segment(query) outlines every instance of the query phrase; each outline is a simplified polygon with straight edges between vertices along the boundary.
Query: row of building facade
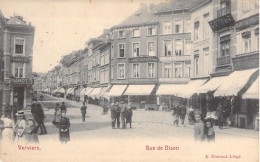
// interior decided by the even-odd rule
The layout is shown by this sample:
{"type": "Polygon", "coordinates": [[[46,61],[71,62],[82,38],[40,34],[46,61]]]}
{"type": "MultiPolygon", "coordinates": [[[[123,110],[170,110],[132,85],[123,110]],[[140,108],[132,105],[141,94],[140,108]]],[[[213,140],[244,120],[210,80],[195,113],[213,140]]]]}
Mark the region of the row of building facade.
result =
{"type": "MultiPolygon", "coordinates": [[[[35,79],[35,89],[43,90],[49,93],[62,92],[64,98],[69,95],[84,100],[86,95],[91,98],[108,99],[112,102],[123,100],[127,103],[131,102],[132,106],[137,108],[156,109],[171,108],[177,101],[199,109],[205,114],[209,108],[208,102],[215,92],[215,97],[228,97],[227,102],[232,102],[231,96],[241,97],[257,78],[259,65],[258,61],[259,55],[259,7],[258,0],[179,0],[173,0],[164,3],[144,5],[121,23],[105,30],[99,37],[88,40],[85,45],[85,49],[73,52],[61,59],[60,64],[43,76],[35,79]],[[239,91],[229,92],[224,92],[225,82],[231,79],[225,77],[238,75],[247,80],[240,87],[239,91]],[[199,92],[200,87],[207,84],[213,84],[214,88],[207,91],[199,92]],[[222,80],[220,86],[220,81],[214,84],[214,80],[222,80]],[[245,71],[249,76],[245,77],[245,71]]],[[[247,115],[242,111],[235,122],[237,126],[244,127],[255,124],[247,121],[247,115]]],[[[233,85],[241,85],[235,79],[233,85]]],[[[248,107],[245,101],[244,108],[248,107]]],[[[258,102],[253,102],[254,107],[258,102]]]]}
{"type": "Polygon", "coordinates": [[[14,106],[21,109],[26,108],[31,105],[31,101],[33,93],[33,89],[32,85],[33,83],[32,68],[34,33],[35,29],[30,22],[26,22],[23,17],[15,15],[10,18],[5,18],[0,9],[0,109],[0,114],[2,114],[4,108],[10,106],[14,106]]]}

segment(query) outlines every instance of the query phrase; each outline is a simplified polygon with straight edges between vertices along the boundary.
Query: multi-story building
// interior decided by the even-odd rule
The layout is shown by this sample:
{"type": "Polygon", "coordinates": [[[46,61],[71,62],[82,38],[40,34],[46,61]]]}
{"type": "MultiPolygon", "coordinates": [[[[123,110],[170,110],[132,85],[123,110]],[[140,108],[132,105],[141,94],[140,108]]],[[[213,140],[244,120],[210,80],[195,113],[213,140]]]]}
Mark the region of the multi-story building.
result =
{"type": "Polygon", "coordinates": [[[4,80],[2,102],[2,107],[9,105],[13,105],[21,109],[26,108],[31,105],[32,92],[32,62],[33,52],[34,34],[35,28],[29,23],[23,20],[23,17],[19,16],[14,16],[9,19],[5,18],[0,14],[1,30],[2,30],[0,35],[1,41],[0,45],[3,44],[2,52],[3,54],[2,61],[2,65],[3,65],[2,69],[4,73],[4,80]]]}
{"type": "MultiPolygon", "coordinates": [[[[5,19],[0,9],[0,103],[3,103],[3,98],[4,82],[4,60],[3,62],[4,58],[3,52],[4,40],[4,33],[5,19]]],[[[2,117],[2,109],[0,109],[0,114],[2,117]]],[[[1,107],[2,105],[2,104],[0,105],[1,107]]]]}

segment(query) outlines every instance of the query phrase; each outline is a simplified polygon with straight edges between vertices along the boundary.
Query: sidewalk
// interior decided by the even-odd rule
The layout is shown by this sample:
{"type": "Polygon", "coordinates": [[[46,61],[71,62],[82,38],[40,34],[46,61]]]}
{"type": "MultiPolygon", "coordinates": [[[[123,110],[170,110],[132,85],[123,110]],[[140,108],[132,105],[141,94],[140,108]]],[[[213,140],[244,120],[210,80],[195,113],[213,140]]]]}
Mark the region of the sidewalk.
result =
{"type": "MultiPolygon", "coordinates": [[[[170,112],[158,111],[146,111],[143,109],[138,109],[133,111],[134,117],[134,122],[141,123],[157,123],[168,124],[172,125],[173,123],[173,117],[170,112]]],[[[246,129],[231,127],[224,127],[223,129],[219,129],[218,125],[214,127],[215,132],[220,133],[238,136],[240,136],[252,138],[259,138],[259,131],[256,131],[252,129],[246,129]]],[[[58,98],[56,97],[47,95],[50,97],[57,100],[61,101],[68,102],[72,105],[78,106],[82,106],[83,101],[78,102],[70,100],[67,100],[63,98],[58,98]]],[[[187,124],[182,127],[192,129],[195,127],[192,125],[187,124]]],[[[100,106],[89,104],[86,105],[89,107],[96,107],[96,108],[100,107],[100,106]]],[[[189,123],[188,122],[186,117],[185,123],[189,123]]]]}

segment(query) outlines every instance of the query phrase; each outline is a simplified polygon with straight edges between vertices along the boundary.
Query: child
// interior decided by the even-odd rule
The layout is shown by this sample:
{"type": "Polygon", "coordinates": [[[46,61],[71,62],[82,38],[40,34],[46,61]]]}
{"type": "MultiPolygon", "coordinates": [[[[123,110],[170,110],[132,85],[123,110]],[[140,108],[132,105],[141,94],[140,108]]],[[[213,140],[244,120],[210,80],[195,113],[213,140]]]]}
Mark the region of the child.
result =
{"type": "Polygon", "coordinates": [[[206,120],[206,124],[205,135],[207,139],[208,143],[213,142],[214,144],[215,140],[215,134],[214,130],[213,125],[210,121],[211,120],[206,120]]]}
{"type": "Polygon", "coordinates": [[[66,112],[64,111],[62,111],[61,116],[61,118],[58,124],[59,130],[59,139],[61,143],[68,143],[66,142],[70,141],[70,136],[69,132],[70,122],[68,118],[66,117],[64,116],[66,116],[66,112]]]}
{"type": "Polygon", "coordinates": [[[37,128],[35,124],[35,122],[32,118],[28,118],[27,120],[27,124],[25,130],[26,134],[25,135],[27,144],[28,143],[39,143],[37,132],[37,128]]]}

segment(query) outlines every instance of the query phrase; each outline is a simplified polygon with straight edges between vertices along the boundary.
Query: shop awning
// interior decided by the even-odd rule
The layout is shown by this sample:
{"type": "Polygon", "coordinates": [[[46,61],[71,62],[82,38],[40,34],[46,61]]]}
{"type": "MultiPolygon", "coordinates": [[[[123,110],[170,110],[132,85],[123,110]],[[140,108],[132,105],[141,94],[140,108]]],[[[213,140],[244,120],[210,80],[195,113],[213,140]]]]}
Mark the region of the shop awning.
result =
{"type": "Polygon", "coordinates": [[[127,89],[124,94],[125,95],[134,95],[132,96],[141,95],[150,95],[155,86],[156,85],[129,85],[127,89]]]}
{"type": "Polygon", "coordinates": [[[86,90],[86,88],[83,88],[80,93],[80,95],[84,95],[86,90]]]}
{"type": "Polygon", "coordinates": [[[85,96],[86,94],[87,96],[92,92],[93,88],[88,87],[85,92],[85,96]]]}
{"type": "Polygon", "coordinates": [[[250,70],[235,71],[229,75],[215,92],[214,94],[215,98],[217,96],[226,96],[237,95],[240,90],[246,85],[253,73],[257,72],[259,70],[257,69],[248,69],[250,70]]]}
{"type": "Polygon", "coordinates": [[[242,97],[245,99],[259,99],[259,76],[257,79],[251,86],[243,95],[242,97]]]}
{"type": "Polygon", "coordinates": [[[94,88],[93,91],[87,96],[94,98],[92,99],[97,98],[100,97],[98,95],[99,93],[102,88],[103,87],[98,87],[100,88],[94,88]]]}
{"type": "Polygon", "coordinates": [[[184,87],[183,88],[181,92],[180,93],[179,97],[185,98],[189,98],[195,93],[196,89],[197,89],[203,85],[207,80],[208,79],[198,79],[194,80],[190,80],[190,82],[184,87]]]}
{"type": "Polygon", "coordinates": [[[65,89],[63,88],[59,88],[61,89],[57,92],[61,93],[65,93],[65,89]]]}
{"type": "Polygon", "coordinates": [[[52,93],[53,94],[57,92],[59,88],[57,88],[53,90],[52,93]]]}
{"type": "Polygon", "coordinates": [[[69,88],[67,92],[67,94],[73,94],[74,90],[74,88],[69,88]]]}
{"type": "Polygon", "coordinates": [[[113,85],[113,86],[110,91],[109,90],[108,96],[114,97],[118,97],[122,95],[124,92],[127,86],[128,85],[113,85]]]}
{"type": "Polygon", "coordinates": [[[104,87],[104,91],[103,89],[102,92],[101,91],[100,96],[104,98],[109,99],[108,92],[109,94],[109,90],[111,86],[107,87],[104,87]]]}
{"type": "Polygon", "coordinates": [[[156,95],[169,95],[180,96],[182,91],[186,88],[184,87],[188,85],[186,84],[161,84],[158,89],[156,93],[156,95]]]}
{"type": "Polygon", "coordinates": [[[212,78],[206,83],[197,89],[196,88],[196,93],[206,93],[210,91],[215,91],[225,80],[228,76],[224,76],[220,77],[216,77],[212,78]]]}

